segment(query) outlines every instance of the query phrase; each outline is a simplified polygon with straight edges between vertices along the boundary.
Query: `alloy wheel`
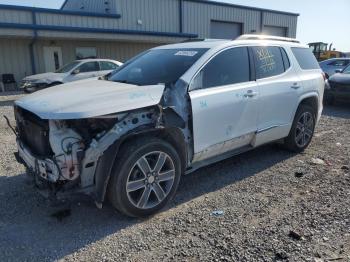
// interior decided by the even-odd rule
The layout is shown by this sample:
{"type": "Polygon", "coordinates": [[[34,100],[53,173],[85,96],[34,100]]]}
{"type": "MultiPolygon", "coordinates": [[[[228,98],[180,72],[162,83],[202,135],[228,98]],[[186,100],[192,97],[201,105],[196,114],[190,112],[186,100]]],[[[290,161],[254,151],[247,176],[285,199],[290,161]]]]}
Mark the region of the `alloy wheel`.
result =
{"type": "Polygon", "coordinates": [[[306,146],[311,140],[313,135],[314,129],[314,120],[312,114],[309,112],[304,112],[300,117],[298,120],[296,128],[295,137],[295,141],[297,145],[301,148],[306,146]]]}
{"type": "Polygon", "coordinates": [[[169,155],[163,152],[155,151],[146,154],[139,158],[131,169],[130,173],[129,173],[126,185],[126,190],[129,201],[137,208],[142,209],[149,209],[154,207],[161,203],[169,194],[174,183],[175,177],[175,166],[173,161],[169,155]]]}

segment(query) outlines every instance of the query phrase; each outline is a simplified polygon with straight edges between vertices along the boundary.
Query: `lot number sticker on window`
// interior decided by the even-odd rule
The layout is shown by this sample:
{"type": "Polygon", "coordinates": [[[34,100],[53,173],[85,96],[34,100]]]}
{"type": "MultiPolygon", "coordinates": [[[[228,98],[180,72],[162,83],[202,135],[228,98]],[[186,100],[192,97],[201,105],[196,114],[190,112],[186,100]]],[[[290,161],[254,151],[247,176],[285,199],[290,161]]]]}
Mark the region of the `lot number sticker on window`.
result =
{"type": "Polygon", "coordinates": [[[175,53],[175,56],[187,56],[191,57],[195,56],[198,52],[196,51],[177,51],[179,52],[175,53]]]}

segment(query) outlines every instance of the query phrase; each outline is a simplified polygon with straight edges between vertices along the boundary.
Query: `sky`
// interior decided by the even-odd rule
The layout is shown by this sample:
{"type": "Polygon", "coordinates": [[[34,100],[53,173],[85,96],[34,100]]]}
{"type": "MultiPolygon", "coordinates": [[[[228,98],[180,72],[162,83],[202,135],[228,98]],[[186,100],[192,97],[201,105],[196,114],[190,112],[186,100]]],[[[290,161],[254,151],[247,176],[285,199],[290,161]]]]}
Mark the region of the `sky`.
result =
{"type": "MultiPolygon", "coordinates": [[[[333,46],[338,50],[345,52],[350,52],[350,28],[348,20],[350,13],[350,0],[335,0],[331,1],[325,0],[269,0],[220,0],[220,2],[224,2],[264,8],[299,13],[297,38],[305,44],[312,42],[320,42],[333,43],[333,46]]],[[[22,5],[49,8],[59,8],[64,1],[62,0],[0,0],[0,4],[22,5]]]]}

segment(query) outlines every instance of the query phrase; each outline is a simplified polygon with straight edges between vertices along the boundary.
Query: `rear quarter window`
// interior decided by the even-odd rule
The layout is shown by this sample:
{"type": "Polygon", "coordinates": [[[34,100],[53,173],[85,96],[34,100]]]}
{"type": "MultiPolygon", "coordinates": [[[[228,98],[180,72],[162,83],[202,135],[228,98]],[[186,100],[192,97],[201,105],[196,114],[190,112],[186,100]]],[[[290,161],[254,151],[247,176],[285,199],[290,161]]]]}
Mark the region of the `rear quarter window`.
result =
{"type": "Polygon", "coordinates": [[[307,48],[291,47],[292,51],[302,70],[309,70],[320,69],[319,64],[316,59],[315,57],[309,48],[307,48]]]}

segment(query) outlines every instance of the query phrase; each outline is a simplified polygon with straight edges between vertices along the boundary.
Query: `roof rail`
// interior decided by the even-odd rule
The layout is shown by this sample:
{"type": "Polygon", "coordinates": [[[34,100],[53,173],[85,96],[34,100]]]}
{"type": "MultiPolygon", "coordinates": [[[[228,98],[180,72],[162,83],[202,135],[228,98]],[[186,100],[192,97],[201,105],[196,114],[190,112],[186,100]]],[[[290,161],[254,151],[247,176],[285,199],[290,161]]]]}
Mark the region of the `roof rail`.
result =
{"type": "Polygon", "coordinates": [[[242,35],[235,39],[236,40],[266,40],[281,41],[286,42],[299,43],[301,42],[293,38],[282,37],[266,35],[260,35],[248,34],[244,34],[246,35],[242,35]]]}
{"type": "Polygon", "coordinates": [[[223,40],[230,41],[226,39],[219,39],[203,38],[189,38],[191,39],[187,39],[181,42],[181,43],[194,42],[204,42],[219,41],[225,41],[223,40]]]}

